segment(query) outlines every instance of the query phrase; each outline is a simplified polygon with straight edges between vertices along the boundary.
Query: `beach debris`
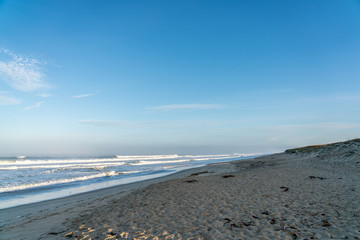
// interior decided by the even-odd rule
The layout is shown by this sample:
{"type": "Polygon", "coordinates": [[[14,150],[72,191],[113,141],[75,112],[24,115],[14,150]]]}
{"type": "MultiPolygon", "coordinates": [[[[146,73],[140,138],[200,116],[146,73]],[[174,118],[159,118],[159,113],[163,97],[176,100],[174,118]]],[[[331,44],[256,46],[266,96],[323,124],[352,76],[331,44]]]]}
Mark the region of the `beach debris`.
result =
{"type": "Polygon", "coordinates": [[[208,171],[204,171],[202,172],[193,173],[189,176],[196,176],[201,174],[210,173],[208,171]]]}
{"type": "Polygon", "coordinates": [[[270,224],[275,224],[276,222],[277,221],[273,218],[270,220],[270,224]]]}
{"type": "Polygon", "coordinates": [[[282,187],[279,188],[284,190],[282,191],[285,192],[286,192],[290,189],[287,187],[282,186],[282,187]]]}
{"type": "Polygon", "coordinates": [[[323,180],[327,178],[322,177],[310,176],[308,177],[311,179],[316,179],[323,180]]]}
{"type": "Polygon", "coordinates": [[[331,225],[327,220],[323,220],[323,222],[322,226],[325,227],[330,227],[331,225]]]}
{"type": "Polygon", "coordinates": [[[253,218],[258,219],[259,219],[259,217],[252,215],[253,218]]]}
{"type": "Polygon", "coordinates": [[[239,228],[239,227],[236,223],[232,223],[231,225],[230,223],[230,228],[228,229],[232,230],[232,228],[239,228]]]}
{"type": "Polygon", "coordinates": [[[285,232],[285,222],[283,220],[280,224],[281,228],[282,226],[285,232]]]}
{"type": "Polygon", "coordinates": [[[249,226],[253,225],[254,222],[252,221],[248,221],[250,222],[240,222],[240,226],[244,227],[245,226],[249,226]]]}
{"type": "Polygon", "coordinates": [[[243,221],[236,223],[231,220],[232,219],[227,218],[223,219],[227,222],[224,223],[224,226],[228,224],[229,224],[228,226],[231,231],[234,228],[242,228],[254,225],[254,222],[252,221],[245,222],[243,221]]]}
{"type": "Polygon", "coordinates": [[[198,182],[197,180],[193,179],[191,180],[186,180],[185,182],[189,183],[193,183],[198,182]]]}
{"type": "Polygon", "coordinates": [[[226,175],[222,176],[223,178],[227,178],[234,177],[236,176],[229,174],[231,175],[226,175]]]}
{"type": "Polygon", "coordinates": [[[65,237],[70,238],[74,236],[75,234],[75,232],[70,232],[66,234],[65,233],[65,237]]]}
{"type": "Polygon", "coordinates": [[[269,212],[268,211],[264,211],[260,214],[269,215],[269,212]]]}
{"type": "Polygon", "coordinates": [[[290,225],[289,227],[297,231],[301,231],[299,229],[294,226],[290,225]]]}
{"type": "Polygon", "coordinates": [[[286,232],[292,235],[293,239],[297,239],[297,237],[298,237],[296,233],[288,230],[283,230],[286,232]]]}
{"type": "Polygon", "coordinates": [[[335,209],[336,214],[337,212],[337,217],[340,217],[340,213],[335,209]]]}
{"type": "Polygon", "coordinates": [[[118,235],[121,237],[127,239],[129,237],[129,233],[127,232],[123,232],[118,235]]]}

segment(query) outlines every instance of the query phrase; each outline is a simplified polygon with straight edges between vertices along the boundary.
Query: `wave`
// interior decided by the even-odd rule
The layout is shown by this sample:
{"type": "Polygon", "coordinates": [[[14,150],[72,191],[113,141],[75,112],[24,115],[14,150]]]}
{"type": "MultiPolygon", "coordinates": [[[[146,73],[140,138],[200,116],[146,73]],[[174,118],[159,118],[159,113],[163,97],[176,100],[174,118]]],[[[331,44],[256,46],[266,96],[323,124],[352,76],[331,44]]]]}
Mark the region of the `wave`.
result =
{"type": "Polygon", "coordinates": [[[113,166],[119,166],[127,164],[123,162],[112,163],[106,162],[108,163],[95,163],[84,165],[72,164],[52,165],[38,165],[18,166],[2,166],[1,165],[0,170],[9,170],[28,169],[47,169],[52,168],[68,170],[79,169],[102,169],[107,168],[113,166]]]}
{"type": "Polygon", "coordinates": [[[181,156],[176,154],[172,154],[170,155],[119,155],[98,157],[90,158],[92,157],[69,158],[39,157],[33,157],[21,156],[6,158],[0,158],[0,165],[7,165],[11,163],[15,165],[28,165],[35,164],[33,165],[48,164],[81,163],[104,162],[132,161],[137,160],[152,160],[189,159],[202,159],[206,160],[206,158],[213,159],[219,159],[237,157],[244,157],[256,155],[260,154],[230,154],[208,155],[185,155],[181,156]]]}
{"type": "Polygon", "coordinates": [[[185,162],[189,162],[189,160],[187,159],[183,160],[177,160],[161,161],[139,161],[131,164],[134,165],[144,165],[159,164],[174,163],[185,162]]]}
{"type": "Polygon", "coordinates": [[[157,164],[178,163],[184,162],[199,161],[222,160],[225,159],[234,158],[238,158],[252,156],[258,154],[227,154],[225,155],[187,155],[180,157],[179,155],[178,159],[168,160],[159,160],[158,158],[154,158],[157,160],[141,160],[137,162],[133,162],[132,165],[146,165],[157,164]]]}
{"type": "Polygon", "coordinates": [[[32,183],[20,185],[12,186],[0,187],[0,193],[7,192],[22,190],[39,187],[43,187],[52,185],[68,183],[80,181],[85,181],[91,179],[99,178],[104,177],[108,177],[123,174],[125,174],[121,172],[109,171],[111,172],[106,172],[87,176],[77,177],[66,179],[53,180],[45,182],[36,183],[32,183]]]}
{"type": "MultiPolygon", "coordinates": [[[[109,159],[67,159],[47,160],[18,160],[14,162],[10,162],[12,164],[15,165],[30,165],[49,164],[56,164],[63,163],[61,164],[70,163],[86,163],[105,162],[119,162],[119,160],[115,158],[111,158],[109,159]]],[[[0,165],[8,165],[9,163],[9,162],[1,161],[0,160],[0,165]]]]}
{"type": "Polygon", "coordinates": [[[129,160],[134,160],[151,159],[170,159],[182,157],[176,154],[171,154],[173,155],[123,155],[125,156],[120,155],[116,155],[116,158],[120,159],[129,160]]]}
{"type": "Polygon", "coordinates": [[[82,163],[103,162],[111,162],[128,161],[152,159],[170,159],[179,158],[179,156],[177,155],[155,155],[133,156],[120,156],[118,155],[112,158],[74,158],[66,159],[68,158],[54,159],[43,160],[37,159],[27,159],[25,160],[19,159],[14,162],[12,161],[0,161],[0,165],[7,165],[10,163],[14,165],[35,165],[44,164],[75,163],[82,163]]]}
{"type": "Polygon", "coordinates": [[[233,154],[211,155],[188,155],[180,156],[176,154],[170,155],[145,155],[123,156],[118,155],[114,158],[75,158],[39,159],[17,159],[15,162],[11,160],[7,159],[0,161],[0,170],[36,169],[70,169],[93,168],[105,168],[114,166],[129,165],[163,164],[193,161],[202,161],[217,160],[241,157],[247,157],[257,154],[233,154]]]}
{"type": "Polygon", "coordinates": [[[88,170],[101,171],[106,169],[112,166],[79,166],[75,167],[66,167],[58,168],[50,170],[48,170],[41,173],[48,174],[58,172],[70,171],[78,169],[84,170],[88,170]]]}

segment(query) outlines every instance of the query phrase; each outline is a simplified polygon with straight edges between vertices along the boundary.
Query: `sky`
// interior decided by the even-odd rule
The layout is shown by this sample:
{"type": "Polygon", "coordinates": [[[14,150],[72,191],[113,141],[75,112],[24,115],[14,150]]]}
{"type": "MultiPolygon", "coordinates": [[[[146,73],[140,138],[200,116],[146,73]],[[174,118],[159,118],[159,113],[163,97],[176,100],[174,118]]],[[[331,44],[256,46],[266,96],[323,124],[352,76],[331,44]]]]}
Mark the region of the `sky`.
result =
{"type": "Polygon", "coordinates": [[[110,1],[72,0],[0,0],[0,156],[33,155],[92,155],[115,154],[204,154],[280,152],[288,148],[353,139],[360,136],[360,0],[298,0],[294,1],[280,0],[207,1],[195,0],[170,1],[164,0],[142,1],[138,0],[110,1]]]}

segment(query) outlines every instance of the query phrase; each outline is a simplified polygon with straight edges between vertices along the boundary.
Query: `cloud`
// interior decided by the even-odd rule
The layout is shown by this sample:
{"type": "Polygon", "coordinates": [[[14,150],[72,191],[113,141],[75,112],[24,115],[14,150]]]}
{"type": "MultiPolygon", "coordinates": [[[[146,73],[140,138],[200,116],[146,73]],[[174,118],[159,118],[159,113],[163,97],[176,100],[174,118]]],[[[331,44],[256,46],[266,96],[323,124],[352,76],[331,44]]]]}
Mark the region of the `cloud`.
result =
{"type": "Polygon", "coordinates": [[[22,102],[18,99],[10,97],[8,97],[0,95],[0,105],[15,105],[20,103],[22,102]]]}
{"type": "Polygon", "coordinates": [[[37,103],[31,106],[24,108],[24,110],[30,110],[35,109],[41,107],[41,105],[45,102],[37,102],[37,103]]]}
{"type": "Polygon", "coordinates": [[[226,106],[218,104],[174,104],[170,105],[165,105],[154,107],[148,108],[148,110],[162,111],[181,110],[203,110],[218,109],[225,108],[226,106]]]}
{"type": "Polygon", "coordinates": [[[128,125],[128,123],[123,121],[111,120],[80,120],[76,123],[90,125],[95,126],[106,127],[123,126],[128,125]]]}
{"type": "Polygon", "coordinates": [[[94,95],[96,94],[90,93],[86,94],[85,94],[73,96],[73,98],[82,98],[89,97],[94,95]]]}
{"type": "Polygon", "coordinates": [[[36,95],[43,98],[47,98],[53,96],[51,94],[43,93],[39,94],[36,95]]]}
{"type": "Polygon", "coordinates": [[[308,131],[327,130],[325,131],[342,130],[353,129],[360,128],[360,123],[346,122],[323,122],[325,123],[304,124],[297,124],[279,125],[264,127],[257,127],[255,128],[264,131],[262,130],[267,130],[282,131],[286,132],[297,131],[308,131]]]}
{"type": "Polygon", "coordinates": [[[195,127],[197,128],[206,127],[210,127],[229,124],[229,122],[217,121],[201,120],[188,121],[190,120],[160,121],[130,121],[108,120],[98,120],[92,119],[90,120],[80,120],[76,122],[79,124],[84,124],[99,127],[115,127],[138,128],[149,128],[153,129],[156,128],[166,129],[164,128],[171,129],[191,128],[195,127]]]}
{"type": "Polygon", "coordinates": [[[0,79],[6,82],[13,88],[20,91],[26,92],[30,92],[41,89],[45,89],[49,87],[45,79],[46,77],[40,66],[46,64],[37,60],[33,58],[24,57],[20,55],[15,54],[7,49],[0,49],[0,54],[1,54],[11,58],[6,61],[0,61],[0,79]]]}

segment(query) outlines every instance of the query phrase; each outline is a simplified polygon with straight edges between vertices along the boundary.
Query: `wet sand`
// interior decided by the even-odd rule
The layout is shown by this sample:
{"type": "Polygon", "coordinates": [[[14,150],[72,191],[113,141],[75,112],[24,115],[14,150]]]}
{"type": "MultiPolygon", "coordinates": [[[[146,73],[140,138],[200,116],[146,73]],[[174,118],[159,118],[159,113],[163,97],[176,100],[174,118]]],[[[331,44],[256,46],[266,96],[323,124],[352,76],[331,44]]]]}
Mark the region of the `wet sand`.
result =
{"type": "Polygon", "coordinates": [[[297,239],[360,239],[360,140],[346,142],[323,146],[297,149],[278,154],[265,156],[254,159],[209,165],[201,168],[187,170],[170,176],[96,191],[59,199],[2,210],[0,210],[0,239],[297,239]]]}

